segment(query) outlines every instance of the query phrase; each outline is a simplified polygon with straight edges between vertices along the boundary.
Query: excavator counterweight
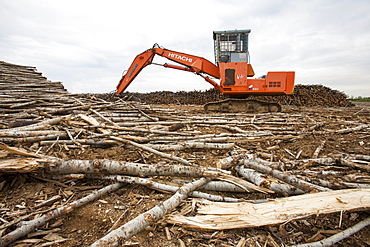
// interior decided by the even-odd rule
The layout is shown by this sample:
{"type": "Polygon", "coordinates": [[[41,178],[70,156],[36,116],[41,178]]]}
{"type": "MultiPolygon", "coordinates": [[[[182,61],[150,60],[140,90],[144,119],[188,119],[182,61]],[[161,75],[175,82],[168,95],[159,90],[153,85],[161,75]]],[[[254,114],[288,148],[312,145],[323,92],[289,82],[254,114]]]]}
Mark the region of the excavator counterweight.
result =
{"type": "Polygon", "coordinates": [[[274,95],[293,94],[295,72],[291,71],[277,72],[269,72],[262,78],[252,78],[255,74],[252,66],[249,62],[248,41],[248,37],[250,29],[244,30],[216,31],[213,34],[215,53],[215,64],[204,58],[179,52],[173,51],[160,47],[156,44],[151,48],[136,56],[130,67],[121,79],[117,87],[116,94],[123,93],[130,84],[145,66],[153,63],[153,59],[156,54],[177,63],[176,65],[170,64],[161,64],[165,67],[191,72],[201,76],[209,83],[223,94],[231,98],[221,101],[208,103],[204,106],[206,112],[277,112],[281,111],[281,106],[275,103],[271,103],[245,99],[251,95],[274,95]],[[219,82],[214,81],[219,79],[219,82]]]}

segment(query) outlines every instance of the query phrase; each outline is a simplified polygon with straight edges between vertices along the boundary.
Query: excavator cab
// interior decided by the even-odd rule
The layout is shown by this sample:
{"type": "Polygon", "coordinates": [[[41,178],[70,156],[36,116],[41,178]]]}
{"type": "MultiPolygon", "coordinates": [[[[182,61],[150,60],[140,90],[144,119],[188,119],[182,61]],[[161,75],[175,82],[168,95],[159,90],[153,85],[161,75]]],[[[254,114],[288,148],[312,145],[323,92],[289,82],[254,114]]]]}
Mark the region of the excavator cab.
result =
{"type": "Polygon", "coordinates": [[[216,64],[220,63],[237,62],[249,62],[248,41],[248,36],[251,30],[247,29],[245,30],[221,31],[214,31],[213,34],[214,43],[215,59],[216,64]]]}
{"type": "Polygon", "coordinates": [[[227,91],[233,91],[232,87],[239,85],[245,86],[247,77],[251,77],[254,76],[254,71],[252,67],[249,63],[248,40],[248,36],[251,31],[249,28],[245,30],[239,30],[217,31],[213,32],[214,45],[215,59],[216,64],[219,66],[220,70],[221,79],[220,84],[227,91]]]}

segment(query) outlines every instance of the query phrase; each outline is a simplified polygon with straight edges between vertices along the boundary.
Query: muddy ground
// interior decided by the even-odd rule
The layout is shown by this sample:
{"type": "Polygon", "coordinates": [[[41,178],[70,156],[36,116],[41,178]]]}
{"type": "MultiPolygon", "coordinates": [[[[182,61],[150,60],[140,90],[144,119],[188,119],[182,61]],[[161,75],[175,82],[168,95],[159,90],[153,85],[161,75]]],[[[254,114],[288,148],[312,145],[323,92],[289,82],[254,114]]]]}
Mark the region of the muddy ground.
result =
{"type": "MultiPolygon", "coordinates": [[[[230,156],[233,152],[262,153],[273,154],[273,161],[309,159],[323,140],[325,144],[318,157],[332,157],[339,154],[350,155],[370,155],[370,127],[347,133],[338,133],[334,131],[370,123],[370,103],[359,103],[354,107],[306,107],[284,106],[283,115],[274,116],[270,114],[255,116],[255,120],[264,120],[255,124],[262,128],[275,127],[274,135],[294,135],[320,122],[324,123],[308,134],[296,139],[271,139],[249,142],[235,142],[236,146],[231,150],[199,150],[167,151],[201,166],[215,167],[218,160],[230,156]],[[279,125],[267,122],[275,118],[282,119],[279,125]],[[324,132],[329,129],[333,132],[324,132]]],[[[242,238],[247,238],[246,246],[281,246],[316,241],[322,239],[347,228],[370,216],[370,211],[344,212],[327,215],[318,215],[273,226],[220,231],[203,231],[188,229],[161,221],[157,222],[130,239],[126,246],[236,246],[242,238]]],[[[125,184],[122,188],[57,219],[38,229],[39,235],[30,235],[11,246],[44,246],[56,240],[52,246],[88,246],[105,235],[115,222],[119,219],[119,226],[168,198],[171,194],[150,189],[140,185],[125,184]]],[[[0,174],[0,225],[35,211],[47,209],[50,205],[35,209],[36,204],[55,195],[60,195],[62,199],[56,202],[54,206],[62,205],[87,195],[96,189],[112,183],[108,181],[85,179],[70,179],[66,180],[46,179],[39,175],[29,174],[0,174]]],[[[175,163],[134,147],[123,144],[104,148],[66,148],[62,145],[56,145],[46,154],[66,159],[104,159],[156,164],[161,162],[171,164],[175,163]]],[[[351,168],[331,165],[326,167],[315,163],[304,167],[294,167],[298,172],[306,170],[331,170],[340,172],[340,176],[320,175],[320,178],[332,181],[353,182],[346,175],[367,177],[369,182],[369,173],[351,168]]],[[[204,114],[200,106],[190,105],[156,105],[151,107],[173,110],[172,117],[180,115],[190,119],[194,117],[211,117],[204,114]]],[[[336,246],[370,246],[370,226],[335,245],[336,246]]],[[[217,125],[188,124],[183,130],[195,130],[202,134],[230,132],[217,125]]],[[[259,193],[217,193],[222,195],[246,199],[260,199],[272,196],[259,193]]],[[[17,227],[13,226],[0,231],[4,235],[17,227]]],[[[212,117],[224,118],[228,114],[212,114],[212,117]]],[[[191,203],[190,198],[180,206],[178,210],[191,203]]],[[[240,126],[244,130],[256,130],[251,126],[240,126]]],[[[19,146],[32,151],[30,146],[20,144],[19,146]]],[[[246,121],[253,119],[253,115],[248,115],[246,121]]],[[[173,178],[156,178],[169,181],[173,178]]],[[[272,197],[282,197],[282,195],[275,195],[272,197]]]]}

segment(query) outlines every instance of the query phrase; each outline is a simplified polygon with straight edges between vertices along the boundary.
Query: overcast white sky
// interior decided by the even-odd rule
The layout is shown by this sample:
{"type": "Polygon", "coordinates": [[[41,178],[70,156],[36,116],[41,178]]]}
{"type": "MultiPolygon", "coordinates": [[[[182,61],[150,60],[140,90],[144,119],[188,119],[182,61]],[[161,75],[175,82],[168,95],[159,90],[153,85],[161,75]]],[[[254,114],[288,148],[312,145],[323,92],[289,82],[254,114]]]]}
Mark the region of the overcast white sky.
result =
{"type": "MultiPolygon", "coordinates": [[[[136,55],[151,47],[156,43],[168,49],[203,57],[214,62],[213,43],[212,32],[216,30],[252,29],[249,39],[249,48],[252,64],[257,75],[263,75],[268,71],[291,70],[296,71],[296,84],[321,84],[343,92],[350,96],[370,96],[370,0],[201,0],[176,1],[172,0],[153,0],[131,1],[107,0],[102,1],[90,0],[0,0],[0,60],[17,64],[34,66],[52,81],[61,81],[69,91],[74,93],[91,92],[109,92],[114,91],[123,71],[127,69],[136,55]]],[[[208,89],[212,87],[200,77],[191,73],[151,65],[145,68],[127,90],[132,92],[171,91],[208,89]]],[[[164,63],[163,58],[154,61],[164,63]]]]}

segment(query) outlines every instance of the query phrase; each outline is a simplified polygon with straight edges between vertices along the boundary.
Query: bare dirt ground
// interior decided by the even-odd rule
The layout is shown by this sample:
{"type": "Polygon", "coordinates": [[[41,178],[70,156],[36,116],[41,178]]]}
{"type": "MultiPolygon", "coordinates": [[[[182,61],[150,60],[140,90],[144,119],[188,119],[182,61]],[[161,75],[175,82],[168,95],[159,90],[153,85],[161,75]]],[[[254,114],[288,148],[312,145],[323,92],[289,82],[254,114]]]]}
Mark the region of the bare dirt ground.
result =
{"type": "MultiPolygon", "coordinates": [[[[335,107],[331,108],[317,107],[304,107],[284,106],[283,113],[245,116],[245,121],[250,123],[252,118],[255,124],[261,131],[265,129],[276,135],[296,135],[306,129],[316,125],[313,130],[300,138],[284,139],[263,139],[255,141],[235,141],[234,149],[217,150],[189,149],[182,151],[166,151],[202,166],[215,167],[218,160],[230,156],[232,152],[263,153],[273,155],[273,161],[310,159],[321,142],[326,141],[318,157],[332,157],[336,155],[370,155],[370,135],[369,126],[360,130],[346,133],[337,131],[370,123],[370,103],[358,103],[354,108],[335,107]]],[[[247,239],[246,246],[283,246],[320,240],[345,229],[370,216],[369,211],[343,212],[326,215],[318,215],[277,225],[253,228],[219,231],[200,231],[169,224],[161,220],[134,236],[126,246],[236,246],[243,237],[247,239]]],[[[105,235],[116,221],[121,225],[153,207],[171,196],[171,194],[153,190],[141,185],[125,184],[122,188],[57,219],[38,229],[39,234],[28,235],[28,241],[20,240],[11,246],[46,246],[46,243],[60,240],[60,244],[55,242],[52,246],[88,246],[105,235]]],[[[112,182],[92,179],[47,179],[31,174],[0,174],[0,225],[35,211],[47,209],[50,205],[35,209],[36,204],[55,195],[60,195],[62,199],[54,203],[54,206],[62,205],[87,195],[97,188],[101,188],[112,182]]],[[[102,148],[70,148],[57,144],[46,154],[66,159],[104,159],[156,164],[161,162],[169,164],[175,163],[125,144],[102,148]]],[[[368,184],[370,174],[360,170],[347,167],[331,165],[325,166],[313,163],[295,168],[298,172],[307,170],[320,171],[338,171],[340,176],[320,174],[320,178],[331,181],[352,182],[360,182],[353,178],[365,177],[368,184]]],[[[177,119],[180,114],[185,120],[197,117],[227,119],[232,123],[233,116],[226,114],[218,114],[206,115],[200,106],[188,105],[155,105],[151,107],[175,110],[170,117],[177,119]]],[[[368,227],[333,246],[370,246],[370,228],[368,227]]],[[[219,125],[194,124],[187,124],[183,130],[191,130],[203,135],[232,132],[219,125]]],[[[235,193],[215,192],[221,195],[247,199],[262,199],[270,196],[259,193],[235,193]]],[[[257,130],[253,125],[242,125],[241,129],[248,131],[257,130]]],[[[12,227],[0,230],[0,236],[16,228],[12,227]]],[[[182,204],[177,210],[181,210],[186,205],[191,204],[191,198],[182,204]]],[[[157,179],[168,181],[173,178],[162,177],[157,179]]],[[[18,145],[31,150],[30,146],[18,145]]],[[[239,120],[244,116],[234,116],[239,120]]]]}

